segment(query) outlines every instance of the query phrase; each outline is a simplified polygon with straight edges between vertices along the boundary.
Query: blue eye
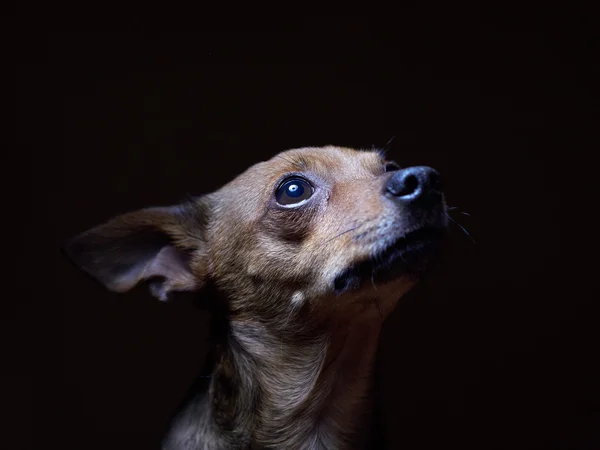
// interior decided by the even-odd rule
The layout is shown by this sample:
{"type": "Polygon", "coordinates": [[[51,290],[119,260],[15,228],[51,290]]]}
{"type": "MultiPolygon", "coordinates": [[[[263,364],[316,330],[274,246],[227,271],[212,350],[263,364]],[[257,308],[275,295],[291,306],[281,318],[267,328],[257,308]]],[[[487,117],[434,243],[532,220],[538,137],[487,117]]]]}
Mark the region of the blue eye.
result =
{"type": "Polygon", "coordinates": [[[313,192],[313,187],[309,182],[301,178],[296,177],[285,180],[276,191],[276,200],[281,205],[291,205],[303,202],[312,196],[313,192]]]}

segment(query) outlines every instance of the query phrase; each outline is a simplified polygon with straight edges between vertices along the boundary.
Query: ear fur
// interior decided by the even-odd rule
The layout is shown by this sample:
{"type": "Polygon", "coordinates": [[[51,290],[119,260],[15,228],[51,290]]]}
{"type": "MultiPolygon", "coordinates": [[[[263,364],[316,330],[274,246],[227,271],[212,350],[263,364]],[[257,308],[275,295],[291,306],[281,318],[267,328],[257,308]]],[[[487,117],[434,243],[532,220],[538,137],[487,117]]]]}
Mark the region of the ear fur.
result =
{"type": "Polygon", "coordinates": [[[114,218],[77,236],[66,243],[62,251],[75,265],[101,283],[108,289],[117,292],[126,292],[141,282],[150,281],[150,292],[162,301],[167,300],[170,293],[174,291],[196,291],[205,283],[208,271],[208,263],[206,254],[205,229],[207,225],[209,213],[207,203],[199,199],[184,205],[148,208],[124,214],[114,218]]]}

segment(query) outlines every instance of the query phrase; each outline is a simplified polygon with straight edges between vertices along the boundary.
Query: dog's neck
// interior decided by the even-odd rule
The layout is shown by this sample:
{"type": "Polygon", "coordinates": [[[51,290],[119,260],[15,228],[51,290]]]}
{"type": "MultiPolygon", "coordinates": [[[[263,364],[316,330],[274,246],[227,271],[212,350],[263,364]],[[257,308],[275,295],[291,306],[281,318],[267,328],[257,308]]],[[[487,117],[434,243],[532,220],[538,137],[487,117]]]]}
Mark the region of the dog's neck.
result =
{"type": "Polygon", "coordinates": [[[256,414],[252,428],[252,441],[267,448],[306,449],[333,449],[350,448],[348,443],[362,437],[364,420],[369,417],[368,402],[372,371],[381,324],[381,318],[373,316],[356,323],[341,325],[335,329],[303,339],[290,340],[272,333],[261,324],[245,322],[232,324],[232,336],[242,348],[243,356],[238,353],[238,376],[247,389],[254,389],[254,395],[260,394],[254,409],[256,414]]]}
{"type": "Polygon", "coordinates": [[[374,298],[369,309],[358,316],[330,323],[319,332],[313,329],[310,333],[282,332],[280,328],[253,320],[231,320],[226,342],[220,347],[216,365],[211,377],[208,394],[191,402],[175,421],[167,440],[177,441],[177,447],[165,445],[165,449],[182,448],[187,450],[233,448],[283,448],[291,450],[342,449],[364,448],[369,436],[372,415],[370,397],[374,365],[379,335],[385,318],[391,310],[395,301],[381,302],[374,298]]]}

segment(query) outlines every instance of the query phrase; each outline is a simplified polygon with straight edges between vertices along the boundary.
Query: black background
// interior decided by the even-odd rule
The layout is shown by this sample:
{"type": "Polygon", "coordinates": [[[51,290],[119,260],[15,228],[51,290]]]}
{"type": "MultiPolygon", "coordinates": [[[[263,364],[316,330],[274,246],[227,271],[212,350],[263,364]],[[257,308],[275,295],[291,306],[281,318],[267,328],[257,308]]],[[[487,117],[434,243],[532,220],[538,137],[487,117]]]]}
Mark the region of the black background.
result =
{"type": "Polygon", "coordinates": [[[0,384],[7,448],[156,449],[161,431],[203,362],[208,316],[184,297],[163,305],[139,289],[124,297],[106,292],[63,260],[58,249],[65,239],[119,213],[146,206],[177,203],[186,195],[213,191],[252,164],[291,147],[332,144],[363,148],[384,147],[401,165],[424,164],[436,167],[445,177],[448,203],[471,215],[454,214],[455,219],[470,231],[475,243],[453,226],[452,244],[437,273],[404,298],[385,327],[377,379],[387,448],[418,449],[600,449],[600,388],[598,315],[594,309],[597,228],[593,155],[597,150],[598,53],[593,43],[593,15],[588,12],[546,8],[484,12],[477,8],[409,8],[383,17],[333,17],[257,18],[183,12],[174,19],[139,19],[121,11],[119,23],[66,18],[67,11],[21,12],[10,39],[16,50],[16,144],[3,165],[7,179],[18,169],[19,183],[9,182],[6,198],[8,243],[18,248],[4,285],[19,287],[17,296],[5,296],[1,318],[2,366],[0,384]]]}

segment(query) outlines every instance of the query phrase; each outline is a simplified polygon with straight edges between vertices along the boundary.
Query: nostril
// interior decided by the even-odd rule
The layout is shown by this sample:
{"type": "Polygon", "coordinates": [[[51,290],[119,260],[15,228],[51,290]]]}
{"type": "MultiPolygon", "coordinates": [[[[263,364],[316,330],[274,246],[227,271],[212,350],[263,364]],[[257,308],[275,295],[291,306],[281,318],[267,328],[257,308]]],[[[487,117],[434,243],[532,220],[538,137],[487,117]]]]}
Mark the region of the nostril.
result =
{"type": "Polygon", "coordinates": [[[415,192],[419,186],[419,181],[418,177],[413,174],[407,174],[404,178],[401,186],[396,196],[407,196],[415,192]]]}
{"type": "Polygon", "coordinates": [[[402,169],[394,173],[387,183],[386,188],[387,193],[392,195],[402,202],[407,203],[427,198],[439,198],[442,189],[440,176],[438,172],[431,168],[426,166],[416,166],[402,169]]]}

